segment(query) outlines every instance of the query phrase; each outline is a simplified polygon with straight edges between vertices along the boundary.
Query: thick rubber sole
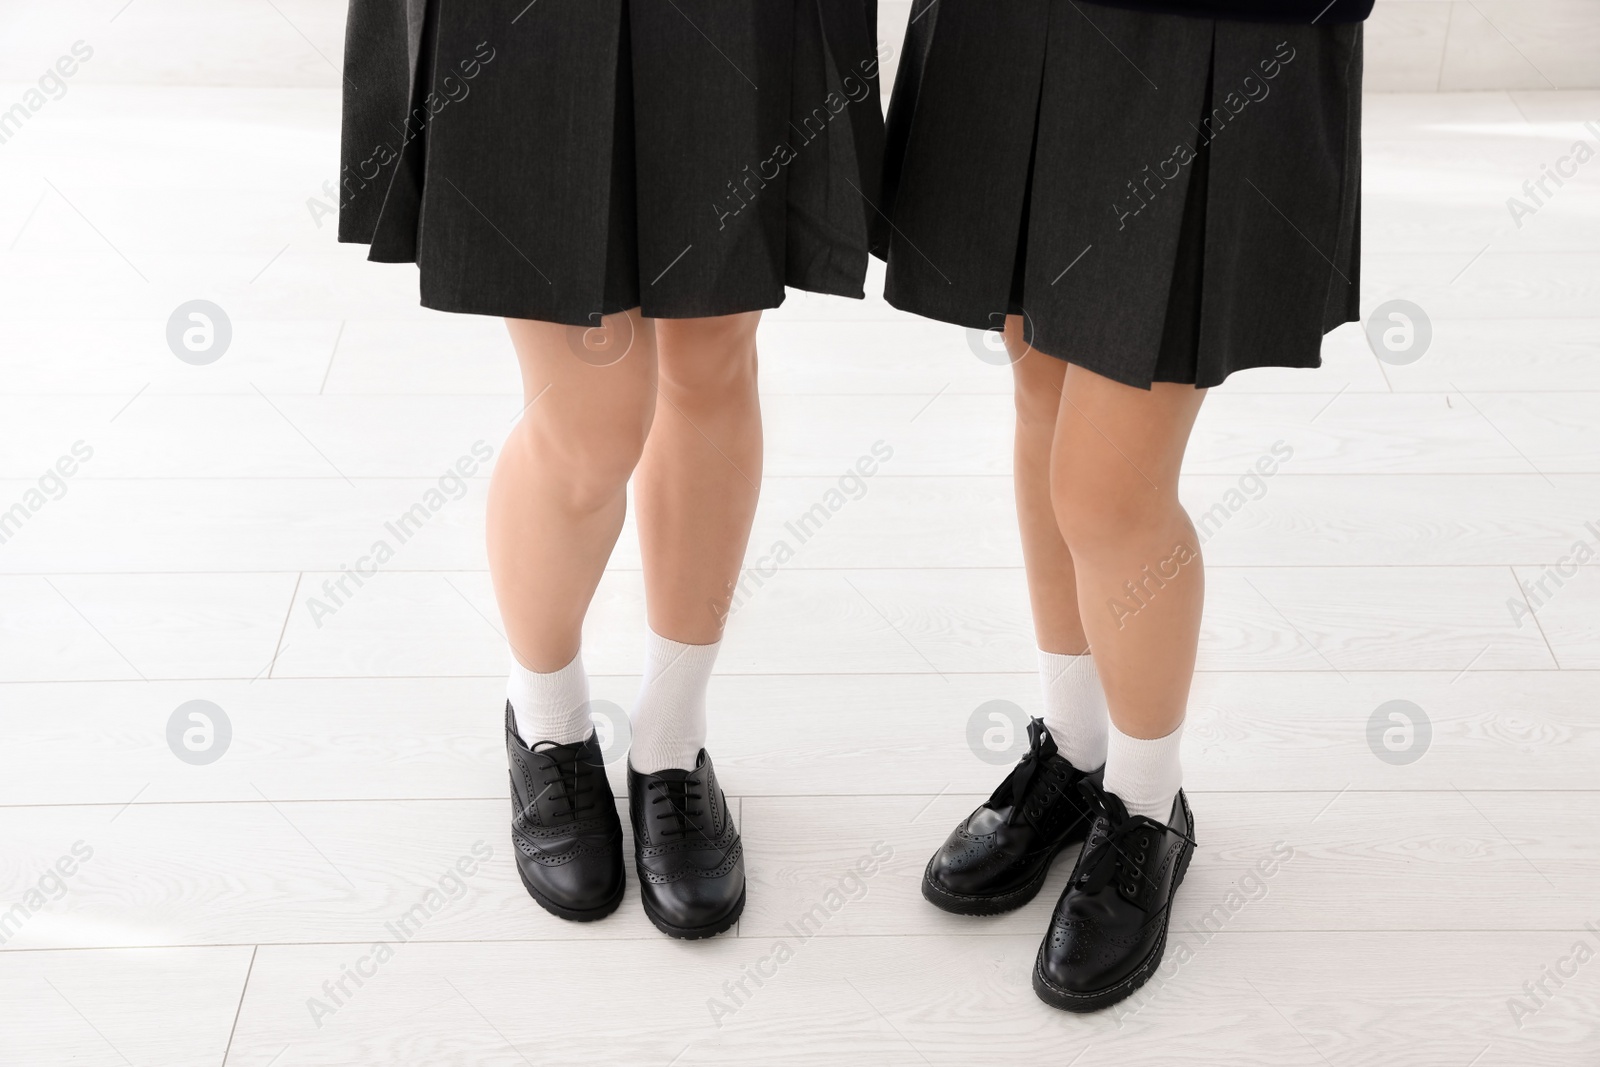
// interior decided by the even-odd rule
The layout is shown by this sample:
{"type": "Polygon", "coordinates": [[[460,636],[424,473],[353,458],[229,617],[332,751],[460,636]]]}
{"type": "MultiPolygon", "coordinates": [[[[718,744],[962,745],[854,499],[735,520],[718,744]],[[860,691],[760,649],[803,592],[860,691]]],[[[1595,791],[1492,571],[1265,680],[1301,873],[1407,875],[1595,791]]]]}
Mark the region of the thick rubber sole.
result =
{"type": "MultiPolygon", "coordinates": [[[[1052,1007],[1076,1013],[1089,1013],[1108,1007],[1129,997],[1147,982],[1162,961],[1170,919],[1170,901],[1163,919],[1160,935],[1150,951],[1133,972],[1114,985],[1086,993],[1067,990],[1054,984],[1043,974],[1044,942],[1040,946],[1032,976],[1032,987],[1039,998],[1052,1007]]],[[[1173,889],[1173,896],[1184,880],[1194,849],[1186,848],[1180,863],[1173,889]]]]}
{"type": "MultiPolygon", "coordinates": [[[[724,932],[733,926],[740,919],[746,901],[747,885],[741,892],[740,896],[730,914],[712,924],[700,927],[683,927],[672,924],[663,919],[654,908],[648,895],[641,891],[641,899],[646,915],[655,927],[663,933],[674,938],[684,940],[695,940],[713,937],[724,932]]],[[[641,875],[641,886],[645,883],[641,875]]]]}
{"type": "Polygon", "coordinates": [[[933,856],[925,867],[922,883],[922,894],[925,900],[944,911],[955,914],[974,916],[989,916],[1007,913],[1025,905],[1034,899],[1042,888],[1055,861],[1064,850],[1081,842],[1083,838],[1074,838],[1057,845],[1039,870],[1027,883],[1003,893],[988,895],[968,895],[955,893],[938,884],[932,877],[933,856]]]}
{"type": "Polygon", "coordinates": [[[521,865],[517,864],[519,877],[530,896],[546,911],[562,919],[578,922],[590,922],[599,920],[607,917],[617,910],[625,894],[626,882],[625,876],[619,878],[619,884],[613,895],[596,907],[588,909],[573,909],[555,903],[534,886],[523,871],[521,865]]]}

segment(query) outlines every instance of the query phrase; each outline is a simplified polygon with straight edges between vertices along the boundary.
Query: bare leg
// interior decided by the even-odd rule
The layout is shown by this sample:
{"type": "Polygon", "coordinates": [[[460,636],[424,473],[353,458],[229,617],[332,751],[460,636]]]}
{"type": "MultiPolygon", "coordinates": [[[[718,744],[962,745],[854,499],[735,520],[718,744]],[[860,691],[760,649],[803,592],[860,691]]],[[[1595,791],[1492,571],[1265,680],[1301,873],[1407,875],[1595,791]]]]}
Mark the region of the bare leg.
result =
{"type": "Polygon", "coordinates": [[[487,531],[488,554],[496,595],[514,656],[526,669],[542,673],[556,671],[571,662],[579,650],[582,622],[622,526],[626,509],[626,487],[650,432],[656,389],[656,343],[652,323],[634,311],[607,317],[602,328],[618,345],[632,344],[622,358],[581,358],[572,345],[584,330],[529,320],[506,320],[522,370],[525,410],[505,443],[490,483],[487,531]]]}
{"type": "Polygon", "coordinates": [[[1058,526],[1051,494],[1050,474],[1056,427],[1067,368],[1066,362],[1033,350],[1024,341],[1021,317],[1008,316],[1004,338],[1013,361],[1016,416],[1014,451],[1014,486],[1024,559],[1038,647],[1045,652],[1078,656],[1088,649],[1088,639],[1079,618],[1078,596],[1072,556],[1058,526]]]}
{"type": "Polygon", "coordinates": [[[1204,581],[1197,533],[1178,500],[1178,477],[1189,436],[1205,394],[1189,385],[1158,383],[1149,391],[1125,386],[1074,365],[1067,369],[1057,425],[1050,477],[1057,523],[1071,551],[1078,588],[1078,606],[1116,727],[1131,738],[1165,738],[1182,723],[1194,668],[1203,605],[1204,581]]]}
{"type": "Polygon", "coordinates": [[[654,422],[637,475],[635,493],[650,625],[654,633],[684,644],[705,645],[719,642],[745,552],[758,500],[763,460],[762,425],[757,386],[756,333],[760,312],[715,318],[656,321],[660,382],[654,422]]]}
{"type": "Polygon", "coordinates": [[[1051,480],[1057,522],[1073,556],[1080,614],[1107,699],[1112,723],[1093,830],[1067,890],[1057,902],[1033,975],[1033,988],[1048,1004],[1075,1010],[1112,1003],[1132,988],[1127,970],[1160,953],[1175,892],[1193,854],[1193,820],[1182,791],[1181,732],[1196,656],[1205,588],[1197,536],[1176,495],[1181,462],[1205,392],[1188,385],[1158,383],[1148,391],[1120,384],[1073,364],[1067,368],[1057,423],[1051,480]]]}

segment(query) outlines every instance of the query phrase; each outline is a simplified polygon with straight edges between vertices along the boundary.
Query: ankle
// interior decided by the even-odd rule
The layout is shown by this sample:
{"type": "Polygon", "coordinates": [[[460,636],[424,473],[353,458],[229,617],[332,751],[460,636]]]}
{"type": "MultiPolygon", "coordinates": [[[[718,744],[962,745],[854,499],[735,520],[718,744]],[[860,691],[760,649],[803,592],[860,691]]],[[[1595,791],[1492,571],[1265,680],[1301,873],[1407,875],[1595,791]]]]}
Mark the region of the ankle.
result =
{"type": "Polygon", "coordinates": [[[632,717],[632,741],[629,758],[630,765],[641,774],[652,774],[667,769],[694,770],[706,737],[706,691],[721,643],[687,644],[660,636],[652,630],[647,633],[647,648],[644,674],[632,717]]]}
{"type": "Polygon", "coordinates": [[[517,733],[529,748],[545,740],[561,746],[586,740],[593,730],[588,708],[589,696],[588,681],[580,651],[563,667],[551,672],[538,672],[525,667],[514,656],[507,684],[507,699],[511,705],[517,733]]]}
{"type": "Polygon", "coordinates": [[[1109,732],[1104,788],[1120,800],[1131,815],[1142,815],[1164,825],[1168,823],[1174,801],[1182,785],[1181,744],[1182,724],[1165,736],[1153,739],[1144,739],[1125,734],[1112,722],[1109,732]]]}
{"type": "Polygon", "coordinates": [[[1044,703],[1044,721],[1061,754],[1079,770],[1091,771],[1105,763],[1107,751],[1108,712],[1103,690],[1093,658],[1090,654],[1069,655],[1047,652],[1041,649],[1038,654],[1044,703]]]}

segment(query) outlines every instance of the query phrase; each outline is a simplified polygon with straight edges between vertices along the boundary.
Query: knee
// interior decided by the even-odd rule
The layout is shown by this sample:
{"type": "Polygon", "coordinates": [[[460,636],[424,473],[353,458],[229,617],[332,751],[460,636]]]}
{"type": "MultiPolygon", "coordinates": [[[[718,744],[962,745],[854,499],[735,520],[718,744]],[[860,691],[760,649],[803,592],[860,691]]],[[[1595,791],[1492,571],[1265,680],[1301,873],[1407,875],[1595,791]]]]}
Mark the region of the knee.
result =
{"type": "Polygon", "coordinates": [[[1059,528],[1072,554],[1090,559],[1123,550],[1152,536],[1168,534],[1174,518],[1182,512],[1175,496],[1150,484],[1140,473],[1125,462],[1109,464],[1097,460],[1091,463],[1057,454],[1051,468],[1051,497],[1059,528]]]}
{"type": "Polygon", "coordinates": [[[1051,358],[1030,352],[1014,366],[1014,404],[1018,425],[1027,431],[1053,432],[1062,401],[1061,384],[1062,373],[1042,361],[1051,358]],[[1035,365],[1024,368],[1023,364],[1031,362],[1035,365]]]}
{"type": "Polygon", "coordinates": [[[555,493],[568,511],[590,514],[614,503],[623,492],[641,458],[649,432],[652,407],[642,402],[637,410],[626,412],[624,416],[592,423],[563,419],[519,424],[518,444],[534,469],[541,471],[546,486],[555,493]]]}
{"type": "Polygon", "coordinates": [[[660,386],[681,407],[723,407],[757,395],[757,358],[754,317],[741,315],[699,320],[664,320],[657,323],[660,386]]]}

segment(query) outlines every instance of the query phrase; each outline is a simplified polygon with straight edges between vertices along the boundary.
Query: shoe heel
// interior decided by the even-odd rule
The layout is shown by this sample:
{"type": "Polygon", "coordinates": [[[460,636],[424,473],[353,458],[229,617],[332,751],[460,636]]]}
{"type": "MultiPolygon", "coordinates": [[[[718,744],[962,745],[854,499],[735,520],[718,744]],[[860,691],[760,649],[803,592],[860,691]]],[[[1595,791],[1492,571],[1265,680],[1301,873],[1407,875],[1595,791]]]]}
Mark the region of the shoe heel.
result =
{"type": "MultiPolygon", "coordinates": [[[[1182,885],[1190,865],[1193,855],[1196,850],[1195,846],[1185,842],[1183,847],[1173,887],[1174,891],[1182,885]]],[[[1189,824],[1192,831],[1193,822],[1191,817],[1189,824]]]]}
{"type": "MultiPolygon", "coordinates": [[[[1185,878],[1193,855],[1195,851],[1195,846],[1185,843],[1176,874],[1176,878],[1173,887],[1174,891],[1181,886],[1185,878]]],[[[1192,838],[1194,829],[1194,820],[1186,798],[1180,793],[1186,823],[1192,838]]]]}
{"type": "Polygon", "coordinates": [[[1192,847],[1185,847],[1180,860],[1174,884],[1174,891],[1182,885],[1187,873],[1194,850],[1192,847]]]}

